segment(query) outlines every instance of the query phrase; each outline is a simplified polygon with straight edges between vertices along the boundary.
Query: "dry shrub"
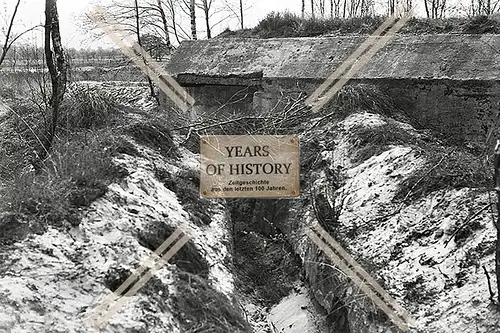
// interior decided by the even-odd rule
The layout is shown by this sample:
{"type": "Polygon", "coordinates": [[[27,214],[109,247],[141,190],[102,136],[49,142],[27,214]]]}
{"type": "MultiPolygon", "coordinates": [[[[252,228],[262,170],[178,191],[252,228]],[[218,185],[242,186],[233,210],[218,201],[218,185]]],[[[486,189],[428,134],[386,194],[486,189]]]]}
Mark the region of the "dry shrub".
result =
{"type": "Polygon", "coordinates": [[[125,133],[131,136],[137,143],[142,144],[158,152],[164,157],[179,158],[180,154],[171,134],[170,129],[164,125],[164,121],[158,118],[132,124],[125,128],[125,133]]]}
{"type": "Polygon", "coordinates": [[[357,17],[345,19],[337,18],[332,19],[314,18],[303,19],[295,14],[288,12],[271,12],[265,18],[260,21],[256,27],[250,30],[245,30],[241,32],[234,32],[226,31],[220,37],[240,37],[273,38],[296,37],[312,37],[327,34],[345,34],[349,33],[364,34],[369,34],[376,30],[383,21],[383,17],[357,17]]]}
{"type": "Polygon", "coordinates": [[[357,83],[351,83],[344,86],[332,100],[330,104],[335,111],[335,116],[342,118],[359,111],[366,111],[372,113],[379,114],[391,117],[402,114],[402,111],[398,108],[396,103],[393,98],[385,93],[375,84],[357,83]]]}
{"type": "Polygon", "coordinates": [[[386,119],[387,122],[383,125],[370,127],[368,126],[360,126],[354,129],[350,134],[350,140],[353,146],[354,151],[354,155],[352,158],[353,163],[361,163],[373,156],[377,156],[387,150],[394,145],[398,145],[413,146],[421,143],[423,141],[414,133],[412,133],[398,125],[393,119],[386,119]]]}
{"type": "Polygon", "coordinates": [[[118,105],[114,101],[106,92],[99,87],[79,84],[74,84],[69,87],[61,108],[61,114],[60,125],[65,129],[71,131],[79,129],[87,129],[101,127],[107,123],[113,116],[119,113],[118,105]]]}
{"type": "Polygon", "coordinates": [[[497,17],[490,17],[483,15],[482,16],[472,17],[469,21],[465,23],[462,31],[463,33],[472,34],[483,34],[488,33],[495,34],[500,32],[500,22],[497,17]]]}
{"type": "Polygon", "coordinates": [[[254,29],[254,33],[256,34],[261,38],[286,37],[296,37],[297,33],[300,29],[301,23],[301,19],[296,15],[289,12],[271,12],[263,19],[262,19],[254,29]]]}
{"type": "Polygon", "coordinates": [[[174,313],[181,324],[184,332],[214,332],[227,333],[250,332],[251,328],[236,308],[226,296],[214,289],[205,279],[193,274],[182,272],[178,272],[176,282],[176,294],[171,297],[174,305],[174,313]]]}
{"type": "MultiPolygon", "coordinates": [[[[373,17],[371,16],[347,18],[346,19],[340,18],[308,18],[304,19],[294,14],[287,12],[272,12],[262,19],[256,27],[252,29],[246,29],[235,31],[226,30],[218,37],[236,38],[276,38],[299,37],[311,37],[325,35],[335,35],[340,36],[350,34],[361,34],[368,35],[373,33],[383,22],[385,18],[378,16],[373,17]]],[[[407,23],[400,31],[400,33],[407,34],[433,34],[456,33],[474,34],[497,33],[500,31],[500,23],[497,17],[493,16],[460,17],[462,18],[453,17],[440,19],[416,18],[411,18],[407,23]]]]}
{"type": "Polygon", "coordinates": [[[419,150],[427,162],[411,176],[402,183],[395,197],[400,200],[405,198],[414,200],[424,196],[432,192],[444,189],[459,189],[463,188],[486,189],[491,188],[493,183],[491,172],[492,166],[486,165],[483,157],[472,153],[460,147],[451,146],[445,147],[434,145],[431,145],[419,150]]]}
{"type": "Polygon", "coordinates": [[[79,223],[78,208],[88,206],[91,202],[105,194],[109,183],[126,175],[126,171],[114,165],[112,161],[112,155],[113,149],[109,149],[103,142],[102,137],[111,134],[103,132],[87,136],[78,136],[69,141],[56,141],[49,157],[44,163],[44,168],[38,173],[31,169],[17,170],[11,178],[7,180],[4,188],[0,190],[0,210],[4,211],[24,214],[35,218],[46,224],[62,227],[79,223]]]}
{"type": "Polygon", "coordinates": [[[280,97],[276,100],[272,108],[265,110],[256,110],[250,115],[243,115],[236,112],[232,115],[214,116],[208,119],[204,119],[199,123],[176,128],[182,134],[186,134],[187,136],[182,145],[194,153],[199,153],[199,141],[201,135],[289,135],[298,133],[302,131],[304,126],[313,116],[309,109],[303,103],[305,96],[301,93],[282,93],[280,97]],[[185,132],[189,127],[189,132],[185,132]]]}

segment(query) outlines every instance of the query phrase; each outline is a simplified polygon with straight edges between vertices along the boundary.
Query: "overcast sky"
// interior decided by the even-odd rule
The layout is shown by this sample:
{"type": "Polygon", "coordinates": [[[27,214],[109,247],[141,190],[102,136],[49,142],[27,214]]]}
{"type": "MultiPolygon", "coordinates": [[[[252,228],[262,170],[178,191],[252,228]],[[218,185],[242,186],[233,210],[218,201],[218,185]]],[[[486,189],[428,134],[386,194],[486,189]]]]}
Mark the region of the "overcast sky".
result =
{"type": "MultiPolygon", "coordinates": [[[[84,48],[110,45],[108,41],[95,41],[88,32],[82,30],[80,26],[81,17],[84,13],[92,10],[96,3],[103,4],[108,0],[59,0],[58,3],[61,25],[61,31],[64,43],[69,46],[77,48],[84,48]]],[[[252,27],[269,12],[274,11],[284,11],[286,10],[300,14],[301,4],[301,0],[243,0],[248,8],[245,12],[245,27],[252,27]]],[[[22,4],[20,8],[16,28],[17,31],[22,31],[23,28],[28,27],[44,21],[44,0],[22,0],[22,4]]],[[[0,17],[2,29],[6,26],[5,21],[12,11],[16,0],[0,0],[0,17]]],[[[229,19],[213,29],[216,34],[228,27],[233,30],[237,29],[239,24],[237,19],[229,19]]],[[[29,36],[33,41],[37,35],[41,38],[41,32],[29,36]]],[[[375,0],[379,3],[385,4],[385,0],[375,0]]],[[[198,14],[198,18],[201,19],[202,15],[201,10],[198,14]]],[[[239,3],[239,0],[226,0],[232,2],[239,3]]],[[[199,27],[204,27],[201,21],[199,27]]],[[[309,0],[305,1],[309,4],[309,0]]],[[[213,0],[216,2],[220,0],[213,0]]]]}
{"type": "MultiPolygon", "coordinates": [[[[58,0],[58,7],[61,24],[61,31],[65,44],[76,48],[89,46],[94,47],[102,44],[93,40],[89,34],[81,30],[79,23],[81,22],[81,17],[83,13],[91,11],[96,2],[95,0],[58,0]]],[[[299,13],[301,0],[245,0],[249,7],[245,13],[245,26],[250,27],[254,26],[257,22],[269,12],[287,10],[299,13]]],[[[21,31],[24,27],[28,27],[44,21],[44,0],[22,0],[16,27],[17,31],[21,31]]],[[[16,0],[0,0],[0,18],[2,21],[2,28],[4,27],[6,18],[5,11],[10,15],[15,5],[16,0]]],[[[221,31],[228,27],[235,30],[238,26],[238,20],[231,18],[213,29],[216,33],[221,31]]],[[[201,20],[202,13],[201,10],[198,15],[201,20]]],[[[237,3],[239,0],[229,0],[237,3]]],[[[200,21],[199,28],[203,27],[200,21]]],[[[101,5],[104,1],[98,1],[101,5]]]]}

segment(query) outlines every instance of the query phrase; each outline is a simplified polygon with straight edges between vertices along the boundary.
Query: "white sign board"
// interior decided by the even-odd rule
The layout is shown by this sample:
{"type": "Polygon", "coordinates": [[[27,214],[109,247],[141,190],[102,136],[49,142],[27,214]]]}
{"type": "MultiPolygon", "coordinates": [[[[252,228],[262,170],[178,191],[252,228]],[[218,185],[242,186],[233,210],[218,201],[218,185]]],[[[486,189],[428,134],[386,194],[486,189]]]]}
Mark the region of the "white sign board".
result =
{"type": "Polygon", "coordinates": [[[217,136],[202,136],[200,145],[201,165],[200,190],[202,197],[209,198],[291,198],[300,196],[300,174],[299,141],[297,136],[244,135],[217,136]]]}

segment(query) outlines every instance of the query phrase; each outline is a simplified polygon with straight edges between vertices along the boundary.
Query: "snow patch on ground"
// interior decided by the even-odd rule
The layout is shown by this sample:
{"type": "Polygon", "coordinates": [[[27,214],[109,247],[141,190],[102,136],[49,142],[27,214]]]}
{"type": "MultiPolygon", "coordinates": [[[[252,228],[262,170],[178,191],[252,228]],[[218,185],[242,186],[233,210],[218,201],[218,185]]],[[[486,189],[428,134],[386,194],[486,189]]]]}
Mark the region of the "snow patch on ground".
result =
{"type": "MultiPolygon", "coordinates": [[[[152,251],[140,245],[137,239],[138,232],[147,229],[151,222],[161,220],[175,227],[189,220],[189,215],[179,202],[175,194],[156,179],[153,165],[174,173],[187,166],[181,164],[175,165],[159,157],[142,158],[123,155],[115,161],[128,170],[129,175],[119,183],[110,185],[106,195],[92,204],[79,226],[65,233],[50,228],[44,235],[33,236],[8,248],[0,249],[2,264],[0,274],[0,333],[60,332],[71,333],[90,332],[91,328],[85,319],[111,291],[106,288],[103,283],[111,268],[119,267],[133,271],[149,258],[152,251]]],[[[216,289],[231,297],[234,290],[234,281],[226,259],[229,254],[230,238],[225,208],[219,204],[215,206],[211,224],[204,226],[190,225],[193,231],[193,241],[200,254],[204,256],[210,267],[209,278],[216,289]]],[[[153,301],[139,291],[108,323],[106,332],[179,332],[179,325],[170,310],[169,296],[164,294],[164,305],[153,301]]],[[[175,293],[173,273],[176,267],[168,264],[154,275],[169,294],[175,293]]]]}
{"type": "MultiPolygon", "coordinates": [[[[490,209],[483,209],[490,204],[489,193],[468,188],[439,190],[419,199],[402,204],[394,200],[401,183],[425,165],[426,161],[409,146],[393,146],[358,165],[352,165],[350,158],[354,150],[351,134],[352,130],[361,126],[382,126],[386,120],[383,116],[365,113],[352,115],[336,125],[332,135],[326,136],[335,140],[334,149],[322,153],[323,160],[328,162],[330,169],[340,168],[346,179],[341,189],[329,191],[331,206],[341,210],[336,231],[348,250],[363,266],[417,321],[417,327],[410,332],[429,333],[473,332],[486,333],[500,332],[500,313],[491,305],[486,276],[483,267],[489,272],[493,289],[496,284],[494,269],[494,248],[496,231],[493,224],[490,209]]],[[[397,332],[396,328],[387,319],[367,320],[357,317],[351,319],[365,322],[357,325],[358,332],[397,332]]],[[[322,169],[314,177],[314,189],[327,189],[332,186],[331,180],[322,169]]],[[[296,252],[304,259],[311,250],[310,241],[304,237],[296,240],[296,252]]],[[[312,210],[300,213],[303,227],[317,221],[312,210]]],[[[358,313],[355,304],[351,308],[354,316],[368,310],[373,306],[357,305],[364,310],[358,313]]],[[[393,123],[416,135],[421,135],[407,124],[393,123]]],[[[346,292],[356,299],[365,295],[358,296],[354,286],[346,292]]]]}
{"type": "Polygon", "coordinates": [[[302,286],[296,288],[291,294],[283,299],[271,309],[268,316],[268,320],[275,332],[298,333],[320,333],[325,327],[324,318],[319,317],[306,288],[302,286]]]}

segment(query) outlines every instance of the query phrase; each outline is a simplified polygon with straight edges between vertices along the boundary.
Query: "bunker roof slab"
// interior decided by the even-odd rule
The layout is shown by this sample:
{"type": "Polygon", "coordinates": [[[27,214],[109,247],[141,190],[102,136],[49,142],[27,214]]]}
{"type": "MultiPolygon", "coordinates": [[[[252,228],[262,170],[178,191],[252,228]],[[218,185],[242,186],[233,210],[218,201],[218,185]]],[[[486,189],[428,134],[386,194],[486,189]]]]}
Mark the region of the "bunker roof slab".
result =
{"type": "MultiPolygon", "coordinates": [[[[219,38],[195,41],[184,41],[176,51],[167,66],[169,72],[183,83],[183,77],[192,84],[196,82],[196,78],[206,77],[233,80],[241,78],[251,83],[256,81],[257,77],[296,79],[326,79],[365,39],[374,37],[358,36],[307,38],[256,39],[236,38],[219,38]]],[[[359,79],[378,79],[382,78],[401,79],[430,79],[481,80],[494,81],[500,79],[500,35],[468,35],[435,34],[431,35],[395,35],[385,47],[378,51],[368,64],[352,78],[359,79]]]]}

